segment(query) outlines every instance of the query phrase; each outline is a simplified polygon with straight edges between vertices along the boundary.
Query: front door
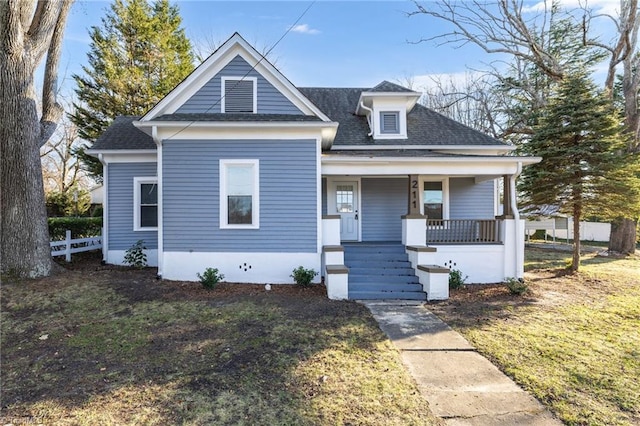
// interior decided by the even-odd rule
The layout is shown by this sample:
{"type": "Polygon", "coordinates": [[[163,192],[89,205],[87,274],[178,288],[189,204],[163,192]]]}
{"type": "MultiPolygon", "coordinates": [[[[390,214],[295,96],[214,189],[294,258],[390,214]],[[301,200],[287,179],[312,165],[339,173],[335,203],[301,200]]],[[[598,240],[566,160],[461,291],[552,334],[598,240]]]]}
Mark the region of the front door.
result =
{"type": "Polygon", "coordinates": [[[341,215],[341,241],[358,241],[358,181],[341,181],[339,182],[334,182],[335,191],[333,192],[335,199],[335,214],[341,215]]]}

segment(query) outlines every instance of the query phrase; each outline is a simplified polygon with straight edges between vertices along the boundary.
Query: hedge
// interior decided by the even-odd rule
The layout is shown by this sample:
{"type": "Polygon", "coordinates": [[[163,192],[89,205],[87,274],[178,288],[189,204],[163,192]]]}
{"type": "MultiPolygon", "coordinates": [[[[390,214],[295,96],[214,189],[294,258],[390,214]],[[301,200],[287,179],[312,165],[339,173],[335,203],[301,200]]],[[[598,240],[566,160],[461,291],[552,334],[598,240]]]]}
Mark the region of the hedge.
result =
{"type": "Polygon", "coordinates": [[[102,217],[55,217],[53,218],[48,218],[48,224],[50,237],[52,241],[63,240],[65,239],[66,230],[71,230],[72,239],[96,236],[101,235],[102,221],[102,217]]]}

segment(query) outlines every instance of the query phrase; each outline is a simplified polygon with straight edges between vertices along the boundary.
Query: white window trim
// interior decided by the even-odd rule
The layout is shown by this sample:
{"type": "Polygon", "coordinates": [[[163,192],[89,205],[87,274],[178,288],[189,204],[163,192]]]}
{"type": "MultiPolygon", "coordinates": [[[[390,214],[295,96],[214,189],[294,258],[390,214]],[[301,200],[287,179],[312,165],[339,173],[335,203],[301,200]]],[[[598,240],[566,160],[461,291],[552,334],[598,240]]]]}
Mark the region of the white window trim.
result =
{"type": "Polygon", "coordinates": [[[259,229],[260,213],[259,180],[259,160],[255,159],[219,159],[220,186],[219,190],[220,196],[220,207],[219,220],[221,229],[259,229]],[[252,218],[253,222],[250,224],[229,224],[227,215],[228,211],[226,172],[228,165],[251,165],[253,168],[253,175],[252,212],[252,218]]]}
{"type": "Polygon", "coordinates": [[[225,101],[226,97],[226,82],[229,81],[241,81],[241,80],[253,82],[253,109],[252,113],[257,114],[257,77],[230,76],[221,76],[221,112],[226,114],[226,105],[225,101]]]}
{"type": "Polygon", "coordinates": [[[443,198],[443,216],[442,220],[449,220],[450,215],[449,188],[449,177],[438,177],[424,176],[420,178],[420,208],[421,214],[425,215],[424,208],[424,182],[442,182],[443,198]]]}
{"type": "Polygon", "coordinates": [[[373,120],[374,134],[374,139],[380,140],[385,139],[407,139],[407,131],[406,108],[391,106],[386,106],[374,106],[371,116],[373,120]],[[381,113],[398,113],[398,133],[382,133],[381,113]]]}
{"type": "MultiPolygon", "coordinates": [[[[133,193],[134,193],[133,214],[133,231],[156,231],[159,227],[142,227],[140,224],[140,209],[141,195],[140,191],[141,187],[141,184],[158,184],[158,180],[156,176],[152,177],[133,177],[134,184],[133,193]]],[[[156,205],[159,207],[158,199],[156,205]]],[[[160,213],[160,209],[158,207],[158,214],[160,213]]],[[[158,195],[159,197],[159,190],[158,195]]]]}

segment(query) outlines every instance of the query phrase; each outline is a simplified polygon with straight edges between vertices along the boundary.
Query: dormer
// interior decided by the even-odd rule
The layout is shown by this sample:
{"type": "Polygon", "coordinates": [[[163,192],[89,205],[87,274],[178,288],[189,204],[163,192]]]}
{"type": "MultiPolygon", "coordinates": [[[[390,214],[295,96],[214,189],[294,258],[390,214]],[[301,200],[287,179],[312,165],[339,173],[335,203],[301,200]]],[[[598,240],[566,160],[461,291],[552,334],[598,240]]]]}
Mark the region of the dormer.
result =
{"type": "Polygon", "coordinates": [[[366,116],[370,130],[370,135],[375,139],[407,139],[407,115],[413,108],[419,99],[421,94],[388,81],[384,81],[373,88],[361,93],[356,110],[356,114],[362,116],[366,116]]]}

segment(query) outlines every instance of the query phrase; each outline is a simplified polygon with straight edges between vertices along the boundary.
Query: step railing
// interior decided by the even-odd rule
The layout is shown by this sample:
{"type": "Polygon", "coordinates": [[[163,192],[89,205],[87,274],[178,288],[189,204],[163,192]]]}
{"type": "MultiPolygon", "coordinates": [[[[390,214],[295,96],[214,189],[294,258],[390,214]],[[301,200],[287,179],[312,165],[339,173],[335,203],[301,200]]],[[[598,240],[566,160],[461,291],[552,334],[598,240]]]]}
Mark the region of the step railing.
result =
{"type": "Polygon", "coordinates": [[[501,231],[501,220],[495,219],[460,219],[452,220],[428,219],[427,222],[426,240],[427,244],[499,244],[503,242],[501,231]]]}

